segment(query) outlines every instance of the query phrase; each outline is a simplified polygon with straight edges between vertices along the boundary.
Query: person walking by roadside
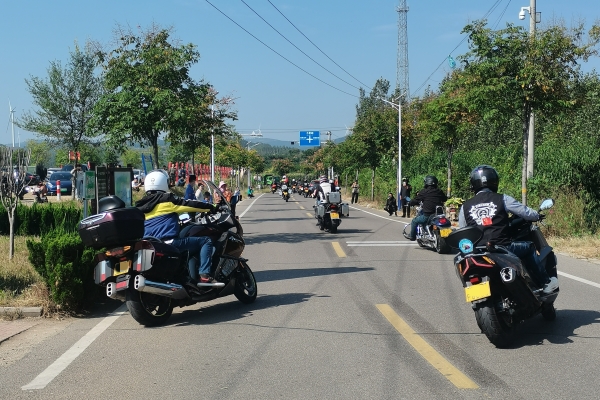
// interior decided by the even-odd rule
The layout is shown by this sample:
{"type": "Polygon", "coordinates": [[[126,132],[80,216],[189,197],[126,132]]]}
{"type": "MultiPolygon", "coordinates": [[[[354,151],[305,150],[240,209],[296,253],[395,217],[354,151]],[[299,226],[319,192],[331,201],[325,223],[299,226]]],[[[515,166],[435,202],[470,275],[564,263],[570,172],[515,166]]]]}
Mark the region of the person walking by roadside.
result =
{"type": "Polygon", "coordinates": [[[357,181],[355,180],[352,185],[351,188],[351,195],[352,193],[351,200],[351,204],[358,203],[359,187],[359,185],[357,181]]]}
{"type": "Polygon", "coordinates": [[[409,183],[409,178],[402,178],[402,184],[400,194],[400,199],[402,211],[402,218],[410,218],[410,205],[409,205],[412,187],[409,183]]]}
{"type": "Polygon", "coordinates": [[[390,192],[389,191],[388,196],[384,210],[386,210],[390,217],[393,213],[396,217],[397,215],[397,205],[396,200],[392,193],[390,192]]]}

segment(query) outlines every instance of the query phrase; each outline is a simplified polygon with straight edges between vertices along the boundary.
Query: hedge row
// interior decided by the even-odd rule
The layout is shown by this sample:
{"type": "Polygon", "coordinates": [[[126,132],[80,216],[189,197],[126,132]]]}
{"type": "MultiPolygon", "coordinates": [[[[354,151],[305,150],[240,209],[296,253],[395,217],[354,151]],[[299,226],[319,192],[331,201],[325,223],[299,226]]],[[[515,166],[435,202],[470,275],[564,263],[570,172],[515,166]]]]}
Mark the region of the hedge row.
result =
{"type": "MultiPolygon", "coordinates": [[[[57,229],[61,229],[66,232],[76,232],[79,221],[84,217],[81,209],[75,205],[71,204],[58,204],[48,203],[46,204],[35,204],[31,206],[23,205],[18,205],[15,213],[15,234],[25,236],[40,236],[45,233],[50,232],[57,229]]],[[[10,226],[7,212],[4,207],[0,203],[0,235],[9,235],[10,231],[10,226]]]]}

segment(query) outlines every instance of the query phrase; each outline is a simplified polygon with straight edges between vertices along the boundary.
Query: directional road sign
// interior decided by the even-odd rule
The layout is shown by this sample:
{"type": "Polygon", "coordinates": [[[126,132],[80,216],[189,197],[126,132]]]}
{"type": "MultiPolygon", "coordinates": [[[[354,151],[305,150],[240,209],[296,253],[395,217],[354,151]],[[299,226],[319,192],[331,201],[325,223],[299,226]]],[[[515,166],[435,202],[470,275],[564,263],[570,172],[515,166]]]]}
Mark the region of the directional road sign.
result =
{"type": "Polygon", "coordinates": [[[318,131],[300,131],[300,141],[299,145],[302,146],[320,146],[320,132],[318,131]]]}

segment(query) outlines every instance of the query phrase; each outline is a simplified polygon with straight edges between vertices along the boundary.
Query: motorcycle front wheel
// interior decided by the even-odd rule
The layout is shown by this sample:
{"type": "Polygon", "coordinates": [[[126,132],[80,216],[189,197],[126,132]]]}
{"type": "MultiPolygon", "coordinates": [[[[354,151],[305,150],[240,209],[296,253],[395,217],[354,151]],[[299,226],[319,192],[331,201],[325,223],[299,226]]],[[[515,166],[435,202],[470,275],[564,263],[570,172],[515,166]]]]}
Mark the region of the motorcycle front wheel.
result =
{"type": "Polygon", "coordinates": [[[247,264],[243,263],[236,277],[234,292],[235,297],[240,301],[245,304],[249,304],[255,301],[257,294],[257,284],[253,273],[250,268],[247,264]]]}
{"type": "Polygon", "coordinates": [[[508,346],[512,340],[513,330],[512,324],[504,319],[507,319],[498,313],[495,308],[492,300],[489,299],[479,304],[475,310],[475,314],[478,326],[492,344],[499,348],[503,348],[508,346]]]}
{"type": "Polygon", "coordinates": [[[148,327],[162,325],[171,316],[173,309],[170,298],[149,293],[138,291],[134,289],[129,289],[127,292],[127,296],[126,303],[132,317],[140,324],[148,327]]]}

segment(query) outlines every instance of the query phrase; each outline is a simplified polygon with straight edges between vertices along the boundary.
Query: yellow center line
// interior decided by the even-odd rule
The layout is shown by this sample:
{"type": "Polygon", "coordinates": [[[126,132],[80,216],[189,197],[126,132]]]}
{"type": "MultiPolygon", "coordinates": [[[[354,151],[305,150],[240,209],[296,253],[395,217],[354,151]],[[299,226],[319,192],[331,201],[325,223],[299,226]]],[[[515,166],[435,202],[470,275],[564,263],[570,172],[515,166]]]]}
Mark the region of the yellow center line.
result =
{"type": "Polygon", "coordinates": [[[398,316],[390,306],[386,304],[377,304],[376,306],[379,310],[394,327],[404,338],[414,348],[435,368],[445,377],[458,388],[463,389],[476,389],[480,387],[477,384],[455,367],[440,354],[420,336],[399,316],[398,316]]]}
{"type": "Polygon", "coordinates": [[[332,242],[332,245],[335,251],[339,258],[346,258],[346,254],[345,253],[338,242],[332,242]]]}
{"type": "Polygon", "coordinates": [[[314,215],[309,213],[306,213],[309,217],[314,218],[314,215]]]}

